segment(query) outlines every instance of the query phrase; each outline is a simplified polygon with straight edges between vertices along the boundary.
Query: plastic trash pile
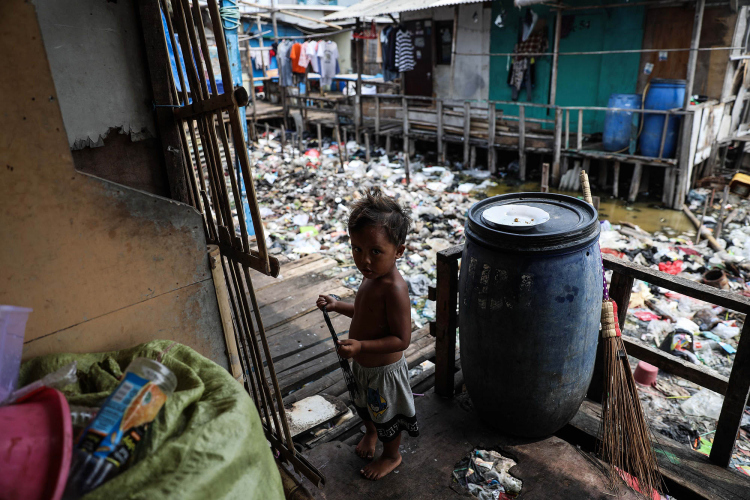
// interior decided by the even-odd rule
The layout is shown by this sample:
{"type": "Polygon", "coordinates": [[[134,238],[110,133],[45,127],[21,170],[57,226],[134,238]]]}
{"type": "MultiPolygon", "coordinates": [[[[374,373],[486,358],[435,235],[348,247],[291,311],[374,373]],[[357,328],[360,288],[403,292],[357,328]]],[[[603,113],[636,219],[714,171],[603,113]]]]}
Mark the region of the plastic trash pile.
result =
{"type": "Polygon", "coordinates": [[[407,250],[398,265],[409,286],[414,326],[421,327],[435,318],[435,304],[426,300],[428,287],[436,282],[436,252],[462,242],[466,212],[470,206],[486,195],[482,191],[495,183],[489,179],[489,171],[452,172],[448,167],[425,165],[418,156],[410,162],[411,185],[405,185],[405,171],[401,153],[388,157],[383,149],[373,150],[370,163],[365,161],[365,151],[354,140],[346,144],[348,159],[341,165],[337,143],[324,140],[321,155],[315,148],[300,152],[287,142],[284,152],[278,139],[272,135],[266,139],[262,139],[251,154],[256,182],[256,191],[265,228],[269,251],[283,262],[298,259],[306,255],[321,253],[337,260],[339,267],[336,272],[352,271],[344,280],[345,285],[356,290],[361,280],[354,265],[348,240],[347,221],[351,204],[360,196],[358,191],[373,186],[378,186],[401,203],[410,207],[414,224],[407,238],[407,250]]]}
{"type": "Polygon", "coordinates": [[[499,500],[515,498],[522,491],[522,481],[514,477],[509,473],[509,469],[516,465],[515,461],[502,455],[494,450],[485,450],[475,449],[454,466],[453,480],[468,491],[472,496],[481,500],[499,500]]]}
{"type": "MultiPolygon", "coordinates": [[[[706,273],[714,271],[714,275],[727,277],[724,281],[713,285],[750,297],[750,218],[750,204],[731,195],[724,215],[737,211],[733,219],[716,238],[720,246],[720,251],[713,250],[705,239],[694,245],[696,232],[679,234],[667,230],[650,234],[633,225],[618,225],[603,221],[600,243],[603,252],[655,269],[698,282],[708,282],[706,273]]],[[[634,337],[692,363],[706,366],[724,376],[729,376],[745,319],[744,315],[665,289],[636,280],[632,291],[623,335],[634,337]]],[[[705,454],[709,454],[723,400],[722,396],[690,382],[660,371],[657,380],[651,387],[640,386],[642,403],[654,430],[705,454]]],[[[750,476],[750,407],[746,409],[731,466],[750,476]]],[[[708,192],[698,190],[690,192],[691,210],[700,218],[708,192]]],[[[715,204],[715,208],[708,211],[703,224],[713,230],[718,223],[720,206],[715,204]]],[[[635,367],[637,360],[632,359],[631,364],[635,367]]]]}

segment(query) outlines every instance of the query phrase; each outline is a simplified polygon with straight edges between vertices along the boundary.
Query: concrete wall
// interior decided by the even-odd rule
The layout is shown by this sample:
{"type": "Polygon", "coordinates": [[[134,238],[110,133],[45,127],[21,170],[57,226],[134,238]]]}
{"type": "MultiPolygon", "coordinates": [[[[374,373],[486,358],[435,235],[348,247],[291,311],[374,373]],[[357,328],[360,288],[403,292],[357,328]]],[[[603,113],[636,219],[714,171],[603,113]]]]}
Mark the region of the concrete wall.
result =
{"type": "Polygon", "coordinates": [[[92,0],[61,1],[57,0],[34,0],[44,44],[48,57],[70,146],[77,149],[89,145],[103,145],[103,139],[111,128],[121,128],[134,139],[156,135],[150,99],[151,91],[146,65],[141,32],[134,0],[103,1],[92,0]]]}
{"type": "MultiPolygon", "coordinates": [[[[488,57],[490,38],[491,8],[485,8],[482,3],[458,5],[458,28],[455,34],[457,55],[450,65],[434,65],[433,76],[433,92],[436,97],[462,99],[488,99],[490,62],[488,57]],[[451,79],[453,79],[453,91],[451,94],[451,79]]],[[[402,12],[401,17],[402,21],[433,19],[433,36],[436,36],[434,22],[439,21],[453,21],[455,8],[451,6],[416,11],[402,12]]]]}

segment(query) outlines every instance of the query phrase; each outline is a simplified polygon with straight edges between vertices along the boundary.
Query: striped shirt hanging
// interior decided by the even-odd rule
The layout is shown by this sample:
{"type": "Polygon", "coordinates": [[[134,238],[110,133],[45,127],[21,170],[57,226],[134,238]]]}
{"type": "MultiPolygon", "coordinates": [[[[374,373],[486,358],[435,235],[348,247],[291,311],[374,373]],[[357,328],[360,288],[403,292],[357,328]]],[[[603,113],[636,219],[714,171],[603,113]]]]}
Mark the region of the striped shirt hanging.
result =
{"type": "Polygon", "coordinates": [[[407,72],[415,68],[414,45],[411,33],[401,29],[396,36],[396,64],[399,72],[407,72]]]}

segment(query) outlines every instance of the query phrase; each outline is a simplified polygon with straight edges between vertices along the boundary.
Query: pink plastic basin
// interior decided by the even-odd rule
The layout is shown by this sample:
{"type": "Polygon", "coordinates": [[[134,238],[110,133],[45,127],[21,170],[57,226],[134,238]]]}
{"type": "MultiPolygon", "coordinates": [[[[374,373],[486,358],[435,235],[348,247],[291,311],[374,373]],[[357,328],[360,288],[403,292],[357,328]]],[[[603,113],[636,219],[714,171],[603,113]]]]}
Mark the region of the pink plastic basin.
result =
{"type": "Polygon", "coordinates": [[[69,470],[72,452],[72,428],[69,407],[63,394],[55,389],[45,389],[21,403],[0,408],[0,499],[49,500],[58,500],[62,497],[69,470]]]}

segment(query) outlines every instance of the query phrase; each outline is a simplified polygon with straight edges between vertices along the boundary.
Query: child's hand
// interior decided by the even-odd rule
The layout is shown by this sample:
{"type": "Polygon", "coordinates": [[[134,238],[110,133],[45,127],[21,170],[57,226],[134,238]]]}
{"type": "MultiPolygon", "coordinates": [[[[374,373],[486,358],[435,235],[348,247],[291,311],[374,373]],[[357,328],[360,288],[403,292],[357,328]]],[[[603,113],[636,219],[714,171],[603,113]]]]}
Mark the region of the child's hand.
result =
{"type": "Polygon", "coordinates": [[[320,295],[316,302],[317,307],[322,310],[326,310],[330,312],[335,312],[337,301],[336,299],[329,295],[320,295]]]}
{"type": "Polygon", "coordinates": [[[348,340],[339,341],[338,350],[339,355],[344,359],[348,359],[354,357],[360,353],[361,349],[361,342],[357,340],[353,339],[346,339],[348,340]]]}

